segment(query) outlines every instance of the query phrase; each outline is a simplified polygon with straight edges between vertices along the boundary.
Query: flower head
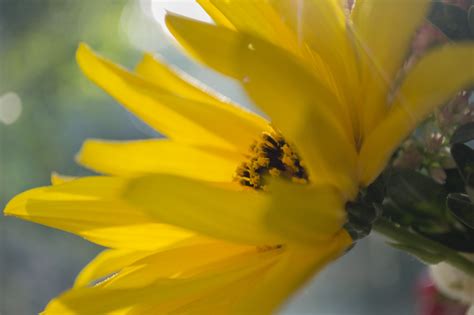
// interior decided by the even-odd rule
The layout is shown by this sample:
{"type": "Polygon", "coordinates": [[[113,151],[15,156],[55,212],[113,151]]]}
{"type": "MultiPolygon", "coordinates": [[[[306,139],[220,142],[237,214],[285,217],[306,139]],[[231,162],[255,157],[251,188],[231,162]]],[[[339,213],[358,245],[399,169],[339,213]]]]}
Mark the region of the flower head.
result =
{"type": "Polygon", "coordinates": [[[357,1],[349,20],[338,0],[304,1],[236,1],[198,0],[217,25],[206,24],[176,15],[168,15],[167,24],[175,38],[195,58],[221,73],[238,80],[256,105],[270,117],[270,121],[244,110],[148,54],[131,73],[95,53],[83,43],[77,51],[77,61],[86,75],[136,115],[168,138],[127,142],[87,141],[78,156],[79,163],[106,175],[72,180],[56,178],[57,185],[27,191],[10,201],[5,213],[72,232],[109,248],[89,264],[77,278],[75,287],[51,302],[45,313],[99,313],[112,312],[128,314],[157,313],[197,314],[224,313],[264,314],[273,311],[291,293],[326,264],[340,255],[353,241],[343,227],[346,222],[345,204],[356,198],[360,188],[369,185],[381,172],[397,145],[437,106],[474,80],[474,71],[466,71],[464,60],[474,52],[474,46],[469,44],[447,45],[429,53],[400,79],[398,74],[410,45],[411,38],[427,12],[429,1],[357,1]]]}

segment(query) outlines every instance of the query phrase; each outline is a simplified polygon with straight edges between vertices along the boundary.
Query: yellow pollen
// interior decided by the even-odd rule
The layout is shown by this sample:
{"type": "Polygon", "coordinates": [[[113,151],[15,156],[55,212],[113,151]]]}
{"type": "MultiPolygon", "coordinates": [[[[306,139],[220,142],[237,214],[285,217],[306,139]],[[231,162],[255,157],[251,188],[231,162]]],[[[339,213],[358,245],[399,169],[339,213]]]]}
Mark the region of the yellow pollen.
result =
{"type": "Polygon", "coordinates": [[[266,190],[265,176],[280,177],[290,180],[295,183],[304,184],[308,182],[308,175],[301,160],[292,146],[284,140],[280,133],[275,132],[263,132],[260,139],[256,141],[250,146],[250,150],[247,161],[243,162],[237,169],[235,174],[234,179],[244,186],[248,186],[258,190],[266,190]]]}

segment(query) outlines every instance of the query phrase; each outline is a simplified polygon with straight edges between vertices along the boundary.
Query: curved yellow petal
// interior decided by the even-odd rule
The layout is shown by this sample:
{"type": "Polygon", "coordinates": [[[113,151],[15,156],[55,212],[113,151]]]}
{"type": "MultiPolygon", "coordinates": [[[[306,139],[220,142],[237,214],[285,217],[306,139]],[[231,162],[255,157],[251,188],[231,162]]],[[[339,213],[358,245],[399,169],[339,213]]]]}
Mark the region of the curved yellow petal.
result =
{"type": "Polygon", "coordinates": [[[206,12],[213,20],[216,24],[232,29],[235,29],[234,25],[230,22],[226,16],[215,6],[212,0],[196,0],[196,1],[206,12]]]}
{"type": "Polygon", "coordinates": [[[167,278],[159,279],[145,286],[134,288],[127,288],[126,279],[119,285],[106,287],[107,281],[94,287],[79,288],[68,291],[49,303],[44,313],[48,315],[65,314],[137,314],[134,310],[140,309],[141,313],[165,314],[170,311],[175,311],[177,307],[216,292],[220,292],[224,289],[232,289],[232,284],[250,276],[263,269],[274,259],[279,252],[271,251],[260,256],[271,256],[265,260],[256,254],[240,257],[239,255],[228,263],[218,268],[212,268],[212,272],[208,272],[191,278],[167,278]]]}
{"type": "Polygon", "coordinates": [[[103,288],[126,289],[140,288],[148,286],[161,279],[188,279],[206,273],[214,273],[216,268],[227,265],[229,260],[233,261],[235,257],[246,256],[256,253],[255,247],[237,245],[219,241],[205,240],[192,243],[180,245],[175,246],[169,249],[165,249],[134,262],[122,269],[117,275],[103,283],[103,288]]]}
{"type": "MultiPolygon", "coordinates": [[[[164,301],[147,308],[139,308],[131,314],[141,314],[144,309],[148,309],[150,313],[165,314],[169,312],[175,314],[269,314],[270,310],[260,303],[254,303],[251,308],[244,311],[239,306],[247,299],[252,296],[255,289],[261,282],[265,280],[266,276],[279,261],[285,258],[287,249],[277,249],[265,251],[257,251],[255,250],[235,256],[214,264],[210,264],[207,270],[194,277],[195,281],[200,278],[207,277],[221,277],[226,274],[232,277],[228,281],[214,287],[210,287],[199,294],[189,295],[183,295],[174,301],[164,301]]],[[[282,302],[281,298],[279,301],[273,301],[277,304],[282,302]]]]}
{"type": "Polygon", "coordinates": [[[340,231],[330,242],[317,246],[289,248],[277,263],[268,270],[252,290],[246,293],[244,297],[237,307],[237,314],[250,314],[256,311],[260,314],[271,314],[299,288],[306,282],[313,277],[328,264],[342,255],[345,250],[352,244],[352,240],[346,231],[340,231]]]}
{"type": "Polygon", "coordinates": [[[162,222],[190,229],[209,236],[241,243],[254,244],[275,244],[282,240],[264,229],[261,223],[265,210],[265,206],[269,200],[266,195],[250,190],[244,191],[232,190],[215,185],[211,183],[168,175],[162,174],[142,177],[132,180],[124,194],[124,198],[129,201],[135,206],[140,207],[162,222]]]}
{"type": "Polygon", "coordinates": [[[277,13],[271,5],[271,1],[251,1],[229,0],[214,0],[202,1],[198,0],[198,2],[205,10],[210,12],[211,14],[217,10],[225,19],[226,23],[222,24],[218,22],[217,24],[240,32],[246,32],[262,38],[279,46],[297,55],[300,55],[297,39],[295,35],[286,25],[282,16],[277,13]],[[233,26],[229,27],[229,22],[233,26]]]}
{"type": "Polygon", "coordinates": [[[87,286],[93,282],[110,275],[119,271],[128,265],[154,253],[149,251],[140,251],[125,249],[110,249],[103,251],[84,267],[75,279],[74,287],[80,287],[87,286]]]}
{"type": "Polygon", "coordinates": [[[377,177],[388,161],[392,153],[404,138],[408,136],[410,132],[438,106],[449,100],[457,92],[474,84],[474,64],[472,60],[474,53],[474,44],[470,43],[447,45],[433,51],[419,61],[406,76],[397,95],[391,110],[364,142],[360,155],[360,176],[362,184],[368,185],[377,177]]]}
{"type": "MultiPolygon", "coordinates": [[[[160,60],[156,57],[149,53],[145,53],[142,59],[135,68],[135,72],[142,77],[171,93],[179,95],[185,98],[191,99],[199,102],[218,103],[221,101],[228,101],[225,97],[211,90],[202,83],[175,67],[173,67],[160,60]]],[[[237,115],[242,113],[238,108],[233,110],[237,115]]]]}
{"type": "Polygon", "coordinates": [[[293,241],[300,243],[313,244],[330,239],[339,232],[346,221],[346,213],[344,208],[346,201],[335,187],[324,185],[298,185],[291,183],[278,180],[271,184],[269,189],[272,194],[272,203],[270,206],[265,218],[265,223],[271,231],[284,236],[293,241]]]}
{"type": "MultiPolygon", "coordinates": [[[[270,314],[288,298],[299,287],[328,263],[338,257],[351,244],[351,240],[347,233],[340,232],[330,243],[315,247],[292,247],[263,251],[249,250],[227,257],[223,256],[222,259],[209,264],[203,269],[197,269],[197,273],[190,280],[195,281],[208,275],[221,275],[227,272],[236,276],[230,281],[222,283],[215,287],[208,287],[200,292],[190,295],[188,290],[183,292],[179,298],[160,301],[150,301],[133,309],[130,314],[136,314],[151,313],[162,314],[170,312],[174,314],[209,314],[213,313],[226,314],[270,314]]],[[[143,270],[131,272],[128,276],[114,278],[111,282],[115,282],[114,288],[131,288],[129,280],[138,288],[151,283],[131,279],[147,278],[143,270]]],[[[154,274],[154,270],[160,270],[161,260],[158,259],[154,262],[150,262],[148,275],[154,274]]],[[[188,254],[199,259],[203,256],[198,253],[189,252],[188,254]]],[[[178,278],[187,277],[186,273],[178,278]]],[[[216,253],[215,249],[209,253],[216,253]]]]}
{"type": "Polygon", "coordinates": [[[5,214],[19,217],[23,219],[56,228],[76,234],[98,244],[109,247],[142,250],[152,250],[194,236],[190,232],[171,226],[154,222],[151,218],[139,210],[118,199],[126,184],[125,179],[108,177],[90,177],[75,180],[58,185],[33,189],[18,195],[9,202],[4,210],[5,214]]]}
{"type": "Polygon", "coordinates": [[[314,0],[304,1],[282,0],[271,0],[270,2],[275,8],[282,20],[289,25],[298,38],[299,44],[303,49],[307,46],[311,48],[310,58],[307,62],[315,68],[316,75],[322,79],[340,99],[345,110],[350,116],[352,124],[356,123],[355,103],[357,102],[356,95],[358,95],[358,75],[356,67],[356,60],[348,30],[346,15],[340,0],[326,0],[322,1],[314,0]]]}
{"type": "Polygon", "coordinates": [[[69,291],[49,303],[44,314],[100,314],[104,313],[121,314],[208,314],[212,313],[227,314],[270,314],[293,292],[327,263],[340,255],[345,248],[350,245],[351,239],[344,231],[334,237],[330,243],[314,247],[286,247],[262,250],[254,247],[247,247],[217,242],[198,243],[194,245],[178,247],[163,251],[134,262],[125,267],[116,276],[111,277],[94,287],[78,288],[69,291]]]}
{"type": "Polygon", "coordinates": [[[240,190],[195,180],[167,175],[155,175],[134,179],[126,190],[124,198],[128,200],[134,205],[141,207],[161,222],[174,225],[216,238],[244,244],[269,245],[286,243],[287,241],[299,243],[311,243],[324,241],[331,238],[344,224],[345,216],[342,208],[343,200],[337,190],[323,187],[303,189],[293,188],[297,184],[287,185],[274,185],[274,194],[259,192],[251,190],[240,190]]]}
{"type": "Polygon", "coordinates": [[[295,143],[298,151],[304,159],[313,181],[329,181],[338,187],[350,197],[354,195],[355,187],[356,152],[350,123],[346,120],[338,99],[324,87],[293,57],[277,47],[250,35],[237,33],[226,29],[168,14],[167,22],[171,30],[183,46],[193,55],[215,69],[241,81],[243,86],[258,106],[270,116],[273,124],[282,131],[284,137],[295,143]]]}
{"type": "Polygon", "coordinates": [[[326,85],[339,94],[346,92],[351,95],[350,100],[354,101],[353,93],[346,91],[345,83],[355,83],[354,80],[339,80],[339,78],[346,77],[350,69],[352,75],[356,75],[355,70],[354,55],[350,47],[350,43],[345,31],[345,16],[341,6],[337,0],[323,1],[296,1],[288,0],[254,1],[226,0],[212,0],[201,3],[204,9],[210,7],[212,11],[217,10],[232,24],[236,31],[250,34],[263,39],[291,53],[302,60],[311,71],[326,85]]]}
{"type": "Polygon", "coordinates": [[[77,51],[77,61],[84,73],[93,81],[114,97],[136,115],[156,129],[176,141],[204,145],[213,145],[241,151],[246,150],[252,141],[261,131],[261,125],[255,125],[255,121],[244,119],[244,115],[235,115],[236,111],[224,106],[217,106],[213,104],[197,102],[172,94],[156,85],[132,73],[97,55],[86,44],[81,44],[77,51]],[[240,133],[234,133],[236,127],[240,133]]]}
{"type": "Polygon", "coordinates": [[[187,271],[195,269],[198,266],[207,264],[242,252],[248,250],[248,248],[235,246],[222,242],[216,241],[199,236],[194,236],[182,241],[177,242],[172,244],[168,244],[161,248],[157,248],[152,251],[141,251],[126,249],[113,249],[105,250],[95,257],[80,273],[76,278],[74,287],[87,286],[95,282],[106,280],[103,278],[114,274],[113,279],[110,277],[106,279],[108,285],[112,283],[119,282],[125,277],[127,286],[143,286],[161,278],[176,277],[183,274],[187,271]],[[188,258],[193,256],[193,260],[188,258]]]}
{"type": "Polygon", "coordinates": [[[52,185],[56,185],[65,183],[73,180],[77,178],[77,177],[72,176],[68,176],[60,174],[56,172],[52,172],[51,175],[50,180],[52,185]]]}
{"type": "Polygon", "coordinates": [[[117,141],[87,140],[76,158],[79,163],[95,171],[106,174],[122,176],[132,176],[159,173],[164,173],[214,181],[231,181],[235,171],[240,162],[241,156],[230,152],[226,156],[213,154],[205,149],[200,149],[164,139],[157,140],[117,141]]]}
{"type": "Polygon", "coordinates": [[[364,134],[367,135],[382,117],[387,110],[386,101],[388,93],[396,74],[400,69],[410,48],[410,44],[416,30],[424,20],[432,0],[406,0],[396,1],[358,0],[352,12],[352,20],[354,24],[354,32],[360,48],[360,56],[364,67],[363,78],[364,90],[370,92],[366,94],[362,109],[362,120],[364,124],[364,134]]]}
{"type": "Polygon", "coordinates": [[[205,103],[203,106],[215,107],[216,109],[228,114],[220,117],[221,122],[215,123],[230,124],[241,131],[237,134],[229,134],[229,140],[244,146],[249,144],[259,132],[268,129],[268,122],[263,118],[232,102],[228,99],[176,68],[171,67],[150,54],[145,54],[141,61],[136,67],[135,72],[170,93],[198,102],[205,103]]]}

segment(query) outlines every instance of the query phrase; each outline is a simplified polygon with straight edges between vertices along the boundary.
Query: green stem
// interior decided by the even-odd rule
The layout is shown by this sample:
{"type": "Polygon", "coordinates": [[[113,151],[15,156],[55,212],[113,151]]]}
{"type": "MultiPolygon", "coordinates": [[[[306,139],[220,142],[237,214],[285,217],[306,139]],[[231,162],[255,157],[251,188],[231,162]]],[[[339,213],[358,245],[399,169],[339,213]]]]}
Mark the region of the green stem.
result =
{"type": "Polygon", "coordinates": [[[373,229],[389,238],[397,243],[413,245],[414,246],[425,249],[428,251],[442,254],[445,262],[453,266],[471,276],[474,277],[474,262],[472,262],[463,256],[458,252],[432,240],[431,240],[393,223],[383,218],[379,218],[373,225],[373,229]]]}

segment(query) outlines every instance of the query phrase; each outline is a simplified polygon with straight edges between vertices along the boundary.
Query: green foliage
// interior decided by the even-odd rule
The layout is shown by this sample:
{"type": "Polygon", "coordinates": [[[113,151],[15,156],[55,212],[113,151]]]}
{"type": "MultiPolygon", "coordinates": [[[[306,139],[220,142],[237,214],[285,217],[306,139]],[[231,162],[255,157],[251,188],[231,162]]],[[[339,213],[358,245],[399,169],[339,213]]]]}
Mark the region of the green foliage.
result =
{"type": "MultiPolygon", "coordinates": [[[[474,139],[474,124],[469,123],[457,128],[451,139],[451,153],[457,168],[447,171],[447,179],[445,184],[436,183],[432,178],[414,170],[390,170],[386,185],[386,194],[382,205],[384,217],[391,221],[428,238],[456,250],[467,252],[474,252],[474,207],[472,195],[474,191],[474,150],[467,144],[474,139]]],[[[410,244],[401,244],[396,245],[412,252],[420,250],[409,248],[410,244]]],[[[416,256],[423,256],[420,251],[416,256]]]]}

